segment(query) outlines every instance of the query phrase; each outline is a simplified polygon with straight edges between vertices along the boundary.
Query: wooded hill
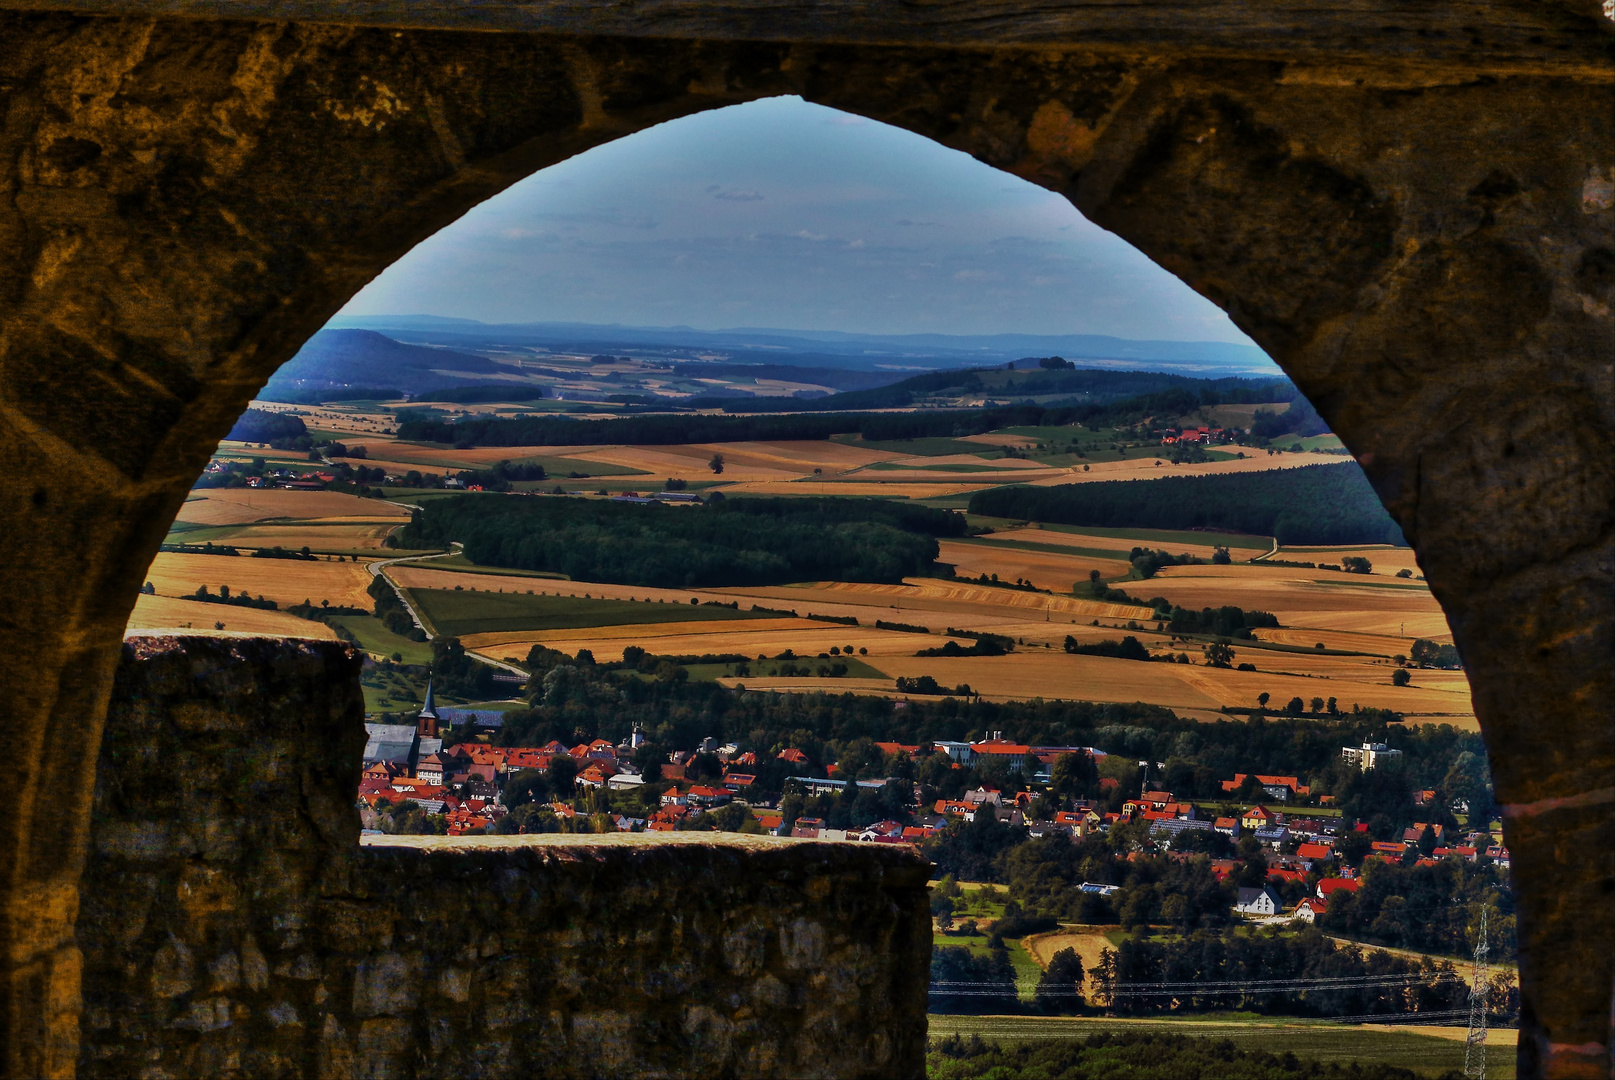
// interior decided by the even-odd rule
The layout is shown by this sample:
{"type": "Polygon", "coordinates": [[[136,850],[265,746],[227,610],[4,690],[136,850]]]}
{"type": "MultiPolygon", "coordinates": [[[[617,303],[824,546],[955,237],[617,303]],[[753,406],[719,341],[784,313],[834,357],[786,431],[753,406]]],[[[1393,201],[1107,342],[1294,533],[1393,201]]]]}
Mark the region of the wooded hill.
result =
{"type": "Polygon", "coordinates": [[[678,507],[577,499],[470,496],[430,501],[398,535],[398,544],[407,548],[446,547],[451,540],[462,542],[466,556],[478,564],[562,573],[577,579],[655,587],[769,585],[811,580],[900,582],[904,576],[930,572],[939,550],[936,536],[963,536],[966,522],[961,514],[887,501],[856,499],[744,499],[678,507]]]}
{"type": "Polygon", "coordinates": [[[731,412],[816,412],[910,407],[938,397],[953,399],[970,394],[1027,399],[1067,394],[1075,400],[1060,404],[1093,407],[1137,399],[1141,408],[1152,409],[1143,399],[1156,398],[1175,416],[1202,406],[1289,402],[1297,396],[1296,388],[1285,379],[1252,379],[1235,377],[1204,379],[1155,372],[1063,367],[1038,368],[1036,360],[1021,360],[1019,366],[1033,365],[1034,370],[979,369],[942,371],[914,376],[884,387],[851,391],[815,398],[772,397],[735,400],[731,397],[696,398],[687,403],[692,407],[719,406],[731,412]]]}
{"type": "MultiPolygon", "coordinates": [[[[641,414],[611,419],[580,420],[562,416],[539,416],[519,418],[406,419],[397,428],[402,441],[433,442],[460,446],[629,445],[672,445],[688,443],[823,439],[853,432],[870,441],[969,436],[1017,426],[1087,425],[1098,428],[1132,425],[1156,416],[1164,424],[1199,408],[1228,401],[1220,391],[1176,388],[1102,404],[1084,404],[1049,407],[1031,404],[971,410],[931,409],[910,413],[804,412],[771,415],[697,416],[680,413],[641,414]]],[[[1278,384],[1256,384],[1270,389],[1242,389],[1260,401],[1282,392],[1278,384]]],[[[859,395],[844,394],[818,400],[843,403],[859,395]]],[[[763,398],[742,407],[749,413],[759,410],[763,398]]],[[[869,398],[863,408],[888,407],[869,398]]],[[[1251,380],[1215,380],[1219,383],[1247,383],[1251,380]]],[[[867,392],[879,396],[885,389],[867,392]]]]}
{"type": "Polygon", "coordinates": [[[970,498],[971,514],[1083,526],[1170,529],[1208,529],[1274,536],[1283,545],[1407,544],[1355,461],[1250,473],[1075,484],[1046,487],[1008,487],[980,491],[970,498]]]}

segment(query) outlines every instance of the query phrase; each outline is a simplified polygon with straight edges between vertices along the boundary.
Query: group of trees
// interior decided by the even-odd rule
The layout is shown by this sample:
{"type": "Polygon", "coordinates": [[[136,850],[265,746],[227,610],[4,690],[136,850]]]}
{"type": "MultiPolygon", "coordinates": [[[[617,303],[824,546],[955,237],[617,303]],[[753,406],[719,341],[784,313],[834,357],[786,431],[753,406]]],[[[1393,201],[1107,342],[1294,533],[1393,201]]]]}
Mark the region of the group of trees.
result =
{"type": "Polygon", "coordinates": [[[1108,1001],[1113,1012],[1156,1013],[1234,1009],[1305,1016],[1327,1016],[1448,1012],[1465,1007],[1469,992],[1451,962],[1408,958],[1336,943],[1315,927],[1289,933],[1276,929],[1196,931],[1178,940],[1127,938],[1114,950],[1105,950],[1104,961],[1090,974],[1090,995],[1108,1001]],[[1238,988],[1236,984],[1324,978],[1344,980],[1361,979],[1362,983],[1321,989],[1277,992],[1256,987],[1238,988]],[[1181,992],[1176,994],[1126,993],[1127,986],[1164,983],[1233,983],[1236,988],[1205,993],[1181,992]],[[1387,986],[1368,982],[1369,975],[1385,977],[1387,986]]]}
{"type": "Polygon", "coordinates": [[[1325,931],[1388,946],[1447,955],[1463,955],[1472,946],[1482,908],[1488,909],[1488,938],[1497,955],[1513,956],[1516,945],[1516,923],[1512,893],[1503,877],[1492,867],[1469,864],[1457,859],[1443,859],[1433,866],[1405,866],[1372,862],[1358,891],[1336,894],[1320,924],[1325,931]]]}
{"type": "Polygon", "coordinates": [[[928,1049],[926,1073],[933,1080],[1077,1080],[1111,1080],[1118,1077],[1217,1078],[1221,1080],[1414,1080],[1419,1074],[1408,1068],[1382,1063],[1325,1063],[1286,1051],[1281,1054],[1237,1048],[1232,1040],[1156,1032],[1100,1033],[1087,1037],[1024,1041],[987,1042],[974,1035],[967,1039],[955,1036],[932,1041],[928,1049]]]}
{"type": "Polygon", "coordinates": [[[1252,639],[1252,629],[1280,627],[1278,619],[1271,613],[1255,610],[1245,610],[1229,604],[1218,608],[1204,608],[1199,611],[1173,606],[1165,620],[1167,633],[1178,635],[1209,635],[1226,638],[1252,639]]]}
{"type": "Polygon", "coordinates": [[[1282,545],[1406,544],[1404,538],[1355,462],[1248,473],[1089,483],[1044,487],[1017,486],[987,489],[972,495],[968,509],[974,514],[1083,526],[1176,529],[1220,529],[1276,537],[1282,545]]]}
{"type": "Polygon", "coordinates": [[[426,633],[417,626],[392,586],[383,574],[376,574],[366,590],[374,603],[373,614],[391,633],[416,641],[427,641],[426,633]]]}
{"type": "Polygon", "coordinates": [[[615,503],[610,501],[488,499],[472,497],[431,501],[397,536],[402,547],[446,547],[450,540],[463,542],[465,555],[477,563],[563,573],[578,579],[657,587],[764,585],[806,580],[901,581],[903,577],[927,572],[939,552],[936,536],[962,536],[966,526],[961,514],[889,501],[833,498],[729,500],[690,507],[615,503]]]}
{"type": "Polygon", "coordinates": [[[296,415],[248,408],[240,417],[227,435],[226,439],[257,443],[266,443],[277,450],[306,450],[313,443],[303,419],[296,415]]]}

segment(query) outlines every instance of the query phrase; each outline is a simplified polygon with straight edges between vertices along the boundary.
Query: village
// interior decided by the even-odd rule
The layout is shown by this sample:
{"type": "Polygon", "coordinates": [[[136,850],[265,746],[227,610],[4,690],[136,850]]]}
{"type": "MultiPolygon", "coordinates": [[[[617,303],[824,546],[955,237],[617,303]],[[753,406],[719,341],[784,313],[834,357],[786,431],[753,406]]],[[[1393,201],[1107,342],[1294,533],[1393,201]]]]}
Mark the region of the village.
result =
{"type": "MultiPolygon", "coordinates": [[[[750,832],[797,839],[922,845],[958,822],[973,824],[984,815],[1033,839],[1063,834],[1075,841],[1130,830],[1137,856],[1148,846],[1179,862],[1223,850],[1208,862],[1219,883],[1236,874],[1255,844],[1267,866],[1266,883],[1238,887],[1235,911],[1249,921],[1316,921],[1337,893],[1355,893],[1371,863],[1426,867],[1451,859],[1508,870],[1510,853],[1489,832],[1418,820],[1387,838],[1374,838],[1369,822],[1344,820],[1329,795],[1315,795],[1297,776],[1237,773],[1220,784],[1230,800],[1258,792],[1262,802],[1201,804],[1153,785],[1148,762],[1138,762],[1143,777],[1137,797],[1120,797],[1114,777],[1100,780],[1101,799],[1055,800],[1045,794],[1062,756],[1098,762],[1110,756],[1094,747],[1022,745],[995,736],[980,742],[874,743],[887,760],[945,755],[952,769],[996,764],[1017,780],[1012,791],[982,783],[957,799],[923,800],[922,785],[901,777],[854,779],[838,776],[836,762],[816,769],[803,751],[788,747],[764,754],[710,738],[645,767],[645,736],[637,729],[620,744],[601,738],[569,747],[556,740],[539,747],[502,746],[486,740],[503,724],[500,711],[438,706],[430,686],[415,726],[370,722],[357,801],[368,832],[399,831],[400,815],[416,813],[418,830],[452,836],[557,832],[716,830],[750,832]],[[805,798],[867,793],[901,805],[900,815],[833,828],[826,818],[799,813],[805,798]],[[759,765],[785,766],[780,792],[758,783],[759,765]],[[548,777],[551,797],[538,803],[521,779],[548,777]],[[1185,835],[1200,834],[1207,842],[1184,841],[1185,835]],[[569,780],[572,791],[554,790],[569,780]]],[[[1402,753],[1379,742],[1341,747],[1341,761],[1365,772],[1396,760],[1402,753]]],[[[1106,897],[1119,886],[1085,881],[1081,890],[1106,897]]],[[[1435,789],[1416,792],[1415,805],[1435,809],[1435,789]]]]}

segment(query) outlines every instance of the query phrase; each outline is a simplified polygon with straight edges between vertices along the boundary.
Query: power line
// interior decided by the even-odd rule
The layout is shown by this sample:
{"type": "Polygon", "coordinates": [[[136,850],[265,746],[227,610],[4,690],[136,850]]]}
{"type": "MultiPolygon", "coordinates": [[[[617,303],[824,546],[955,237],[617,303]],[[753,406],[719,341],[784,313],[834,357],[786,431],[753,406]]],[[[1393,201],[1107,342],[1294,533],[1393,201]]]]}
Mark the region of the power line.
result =
{"type": "Polygon", "coordinates": [[[1488,920],[1488,908],[1483,904],[1478,938],[1474,954],[1474,960],[1469,999],[1469,1028],[1467,1037],[1464,1076],[1473,1080],[1485,1080],[1489,969],[1487,932],[1488,920]]]}

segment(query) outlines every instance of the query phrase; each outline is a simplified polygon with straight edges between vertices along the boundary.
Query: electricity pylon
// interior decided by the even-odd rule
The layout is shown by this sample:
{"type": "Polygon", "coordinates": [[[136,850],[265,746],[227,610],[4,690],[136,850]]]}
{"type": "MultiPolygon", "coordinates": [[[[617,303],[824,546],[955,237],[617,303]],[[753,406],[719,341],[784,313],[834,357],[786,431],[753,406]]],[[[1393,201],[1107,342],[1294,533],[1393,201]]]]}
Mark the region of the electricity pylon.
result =
{"type": "Polygon", "coordinates": [[[1471,981],[1469,1025],[1467,1038],[1464,1076],[1476,1080],[1484,1080],[1486,1069],[1487,1010],[1489,975],[1487,928],[1488,909],[1483,905],[1478,939],[1474,952],[1474,963],[1471,981]]]}

